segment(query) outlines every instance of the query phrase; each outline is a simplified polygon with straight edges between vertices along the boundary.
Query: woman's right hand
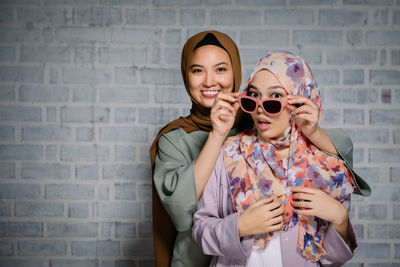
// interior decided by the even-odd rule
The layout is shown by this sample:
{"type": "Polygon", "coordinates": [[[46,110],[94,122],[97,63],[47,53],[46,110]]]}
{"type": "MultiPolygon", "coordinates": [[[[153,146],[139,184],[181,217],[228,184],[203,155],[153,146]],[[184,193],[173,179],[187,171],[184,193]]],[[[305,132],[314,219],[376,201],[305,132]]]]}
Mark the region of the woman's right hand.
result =
{"type": "Polygon", "coordinates": [[[275,196],[271,196],[258,201],[252,204],[239,216],[238,221],[238,232],[240,237],[251,235],[274,232],[282,230],[283,226],[283,216],[284,208],[281,200],[280,200],[275,196]]]}
{"type": "Polygon", "coordinates": [[[229,93],[227,94],[220,92],[216,98],[212,107],[210,116],[214,133],[224,138],[229,134],[229,132],[233,126],[235,119],[237,111],[239,108],[239,103],[235,100],[241,93],[229,93]]]}

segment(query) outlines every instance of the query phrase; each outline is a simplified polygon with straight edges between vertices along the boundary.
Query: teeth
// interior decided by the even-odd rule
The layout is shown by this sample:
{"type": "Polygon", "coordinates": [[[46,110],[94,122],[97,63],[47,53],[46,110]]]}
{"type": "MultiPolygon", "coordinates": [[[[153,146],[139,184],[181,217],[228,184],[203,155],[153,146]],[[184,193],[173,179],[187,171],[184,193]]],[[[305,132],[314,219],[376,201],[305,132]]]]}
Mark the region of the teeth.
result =
{"type": "Polygon", "coordinates": [[[203,94],[208,95],[213,95],[218,94],[219,91],[217,90],[213,91],[215,90],[211,91],[203,91],[203,94]]]}

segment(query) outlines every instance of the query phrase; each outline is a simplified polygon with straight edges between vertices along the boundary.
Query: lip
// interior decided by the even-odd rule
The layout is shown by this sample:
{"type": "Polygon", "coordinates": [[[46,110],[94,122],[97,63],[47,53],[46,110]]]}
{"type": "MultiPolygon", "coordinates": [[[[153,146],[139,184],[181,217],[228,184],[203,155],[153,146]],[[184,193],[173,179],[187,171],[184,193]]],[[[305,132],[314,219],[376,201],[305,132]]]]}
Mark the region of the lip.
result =
{"type": "Polygon", "coordinates": [[[269,120],[263,119],[257,119],[257,128],[262,131],[265,130],[266,130],[271,126],[271,122],[267,121],[269,120]]]}
{"type": "Polygon", "coordinates": [[[201,95],[206,98],[214,98],[219,94],[220,90],[201,90],[201,95]]]}

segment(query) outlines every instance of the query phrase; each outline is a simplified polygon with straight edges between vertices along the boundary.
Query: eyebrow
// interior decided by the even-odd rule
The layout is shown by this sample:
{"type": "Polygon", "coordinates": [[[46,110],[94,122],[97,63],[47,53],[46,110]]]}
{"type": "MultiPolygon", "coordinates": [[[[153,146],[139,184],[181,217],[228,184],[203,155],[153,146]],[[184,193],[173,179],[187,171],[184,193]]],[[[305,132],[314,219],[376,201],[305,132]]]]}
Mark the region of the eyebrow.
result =
{"type": "MultiPolygon", "coordinates": [[[[284,91],[284,88],[280,85],[273,85],[275,86],[271,86],[266,89],[268,90],[279,89],[283,89],[284,91]]],[[[249,89],[254,89],[258,90],[260,89],[255,86],[251,84],[246,88],[249,89]]]]}
{"type": "MultiPolygon", "coordinates": [[[[216,64],[212,67],[216,67],[222,65],[228,65],[228,63],[226,62],[220,62],[216,64]]],[[[203,68],[205,66],[198,64],[194,64],[190,66],[190,68],[199,67],[203,68]]]]}

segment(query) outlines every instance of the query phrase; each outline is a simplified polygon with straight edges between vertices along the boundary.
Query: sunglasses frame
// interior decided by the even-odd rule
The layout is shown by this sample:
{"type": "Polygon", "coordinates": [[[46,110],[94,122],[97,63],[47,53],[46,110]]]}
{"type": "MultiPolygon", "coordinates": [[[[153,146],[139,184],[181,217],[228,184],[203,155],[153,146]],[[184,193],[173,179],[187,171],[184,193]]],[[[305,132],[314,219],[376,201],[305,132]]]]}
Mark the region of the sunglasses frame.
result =
{"type": "Polygon", "coordinates": [[[238,101],[241,108],[244,112],[251,114],[255,112],[258,108],[260,106],[261,106],[264,112],[270,115],[275,116],[280,114],[284,108],[285,107],[287,106],[288,102],[287,98],[286,97],[282,98],[269,98],[261,99],[261,100],[248,96],[244,94],[242,94],[238,97],[238,101]],[[271,113],[266,111],[263,104],[263,103],[267,101],[276,101],[280,102],[281,106],[281,108],[279,112],[275,113],[271,113]],[[255,110],[251,112],[244,109],[241,102],[242,99],[248,99],[254,101],[256,104],[255,110]]]}

